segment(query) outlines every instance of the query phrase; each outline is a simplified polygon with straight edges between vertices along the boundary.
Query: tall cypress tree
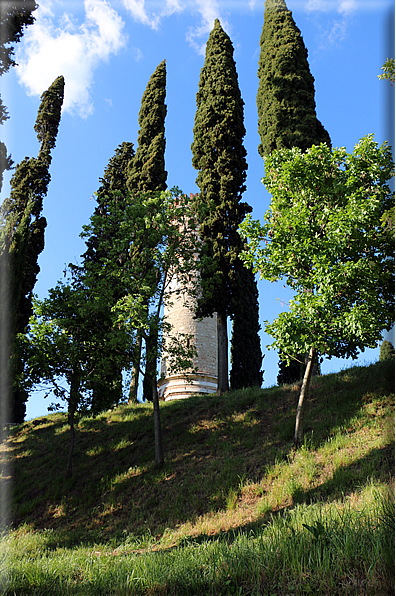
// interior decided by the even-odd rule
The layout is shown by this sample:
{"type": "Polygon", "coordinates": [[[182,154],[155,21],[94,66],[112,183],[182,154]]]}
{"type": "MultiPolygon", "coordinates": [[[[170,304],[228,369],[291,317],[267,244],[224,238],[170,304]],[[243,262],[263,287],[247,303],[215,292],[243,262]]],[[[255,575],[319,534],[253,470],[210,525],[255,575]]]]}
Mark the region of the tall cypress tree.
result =
{"type": "Polygon", "coordinates": [[[217,312],[218,330],[218,394],[228,390],[228,357],[227,316],[233,314],[233,295],[238,285],[238,271],[241,242],[237,229],[240,223],[251,208],[241,201],[245,186],[247,164],[243,139],[245,132],[243,117],[243,101],[240,93],[231,40],[216,20],[206,46],[205,62],[200,75],[192,148],[194,168],[198,170],[197,184],[200,190],[195,206],[202,243],[200,258],[201,294],[197,300],[197,316],[211,316],[217,312]]]}
{"type": "Polygon", "coordinates": [[[12,397],[11,418],[12,422],[22,422],[25,416],[27,395],[18,385],[18,376],[22,373],[23,365],[14,340],[16,333],[25,333],[32,310],[32,295],[39,271],[38,258],[44,247],[44,233],[47,220],[42,216],[43,200],[47,192],[50,179],[49,169],[51,162],[51,151],[54,147],[60,120],[64,94],[64,78],[60,75],[42,95],[36,123],[34,128],[41,146],[37,158],[26,158],[17,166],[11,181],[11,190],[10,197],[4,201],[0,212],[5,225],[1,231],[1,247],[2,271],[7,271],[7,278],[2,291],[7,291],[10,298],[11,310],[10,314],[11,360],[12,397]]]}
{"type": "Polygon", "coordinates": [[[167,109],[165,104],[166,88],[166,64],[164,59],[158,66],[150,78],[142,97],[138,120],[140,128],[138,135],[138,145],[134,159],[130,162],[127,182],[128,188],[132,193],[152,191],[161,191],[166,189],[167,172],[165,170],[165,120],[167,109]]]}
{"type": "MultiPolygon", "coordinates": [[[[258,72],[259,82],[257,97],[258,119],[258,129],[261,141],[258,148],[260,155],[264,158],[276,149],[298,147],[304,151],[315,144],[326,143],[331,147],[331,139],[316,115],[314,80],[309,68],[307,51],[300,31],[294,21],[292,14],[288,9],[284,0],[265,0],[264,22],[260,42],[261,47],[258,72]]],[[[292,365],[290,371],[284,371],[284,363],[281,363],[280,374],[281,383],[284,379],[296,375],[292,365]]]]}
{"type": "MultiPolygon", "coordinates": [[[[164,59],[158,66],[150,78],[142,98],[138,121],[140,128],[138,135],[138,145],[134,159],[130,161],[127,184],[131,193],[166,190],[167,173],[165,169],[165,120],[167,109],[165,104],[166,88],[166,63],[164,59]]],[[[129,402],[137,401],[137,394],[140,365],[141,343],[140,336],[137,340],[137,352],[132,373],[129,402]]],[[[155,364],[146,361],[146,370],[143,385],[143,398],[151,401],[151,378],[154,373],[152,369],[155,364]]],[[[152,337],[150,340],[153,346],[157,343],[157,338],[152,337]]]]}
{"type": "Polygon", "coordinates": [[[265,0],[264,22],[260,42],[261,49],[258,68],[259,86],[257,96],[257,102],[259,122],[258,127],[260,137],[259,154],[264,157],[276,149],[298,147],[304,151],[314,144],[326,143],[331,144],[329,135],[316,116],[314,93],[314,79],[309,68],[307,51],[300,31],[293,20],[292,13],[288,10],[284,0],[265,0]]]}
{"type": "MultiPolygon", "coordinates": [[[[92,387],[93,391],[91,408],[93,412],[97,413],[118,403],[122,397],[122,370],[111,366],[112,355],[106,344],[105,338],[110,336],[114,331],[112,324],[111,309],[124,294],[123,286],[115,279],[107,279],[106,284],[106,301],[97,300],[98,308],[93,319],[92,324],[96,334],[101,334],[104,340],[98,343],[107,351],[101,354],[99,349],[95,355],[103,368],[103,362],[108,361],[109,365],[104,367],[108,372],[102,375],[102,380],[93,382],[92,387]]],[[[97,205],[95,209],[95,215],[101,217],[95,218],[95,222],[104,221],[108,216],[108,201],[113,199],[112,192],[117,191],[119,196],[118,200],[122,203],[127,194],[127,175],[129,163],[134,157],[133,143],[123,142],[116,148],[114,156],[110,159],[104,172],[104,176],[100,179],[101,185],[96,194],[97,205]]],[[[83,256],[83,267],[74,269],[81,269],[86,280],[88,290],[91,295],[99,295],[104,292],[101,284],[102,280],[98,279],[96,275],[91,275],[92,266],[97,265],[107,254],[106,244],[111,243],[112,239],[108,233],[103,232],[104,226],[97,224],[93,234],[86,241],[87,249],[83,256]]]]}

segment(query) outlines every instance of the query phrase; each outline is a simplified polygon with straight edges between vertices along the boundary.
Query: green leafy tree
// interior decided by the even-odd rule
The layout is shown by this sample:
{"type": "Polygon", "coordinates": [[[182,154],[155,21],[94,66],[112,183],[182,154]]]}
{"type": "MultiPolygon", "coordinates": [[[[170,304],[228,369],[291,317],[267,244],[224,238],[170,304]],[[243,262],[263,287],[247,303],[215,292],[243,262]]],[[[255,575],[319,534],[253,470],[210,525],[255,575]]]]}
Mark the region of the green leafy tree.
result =
{"type": "MultiPolygon", "coordinates": [[[[1,296],[8,294],[11,345],[17,333],[24,333],[32,312],[32,293],[39,271],[38,258],[44,247],[44,233],[47,220],[42,216],[43,200],[46,195],[50,178],[49,169],[51,161],[51,151],[54,147],[60,121],[64,90],[64,78],[60,75],[42,95],[35,127],[38,139],[41,144],[37,158],[26,158],[17,166],[11,181],[11,196],[2,203],[1,212],[0,249],[1,270],[3,274],[1,296]]],[[[23,421],[25,413],[25,402],[28,396],[18,387],[18,379],[22,369],[15,345],[11,351],[12,406],[11,419],[15,422],[23,421]]]]}
{"type": "Polygon", "coordinates": [[[259,84],[257,96],[258,120],[258,129],[260,137],[259,153],[263,158],[276,149],[296,147],[305,150],[314,144],[327,143],[330,147],[330,137],[316,116],[314,93],[314,79],[309,68],[307,51],[301,34],[284,0],[265,0],[264,22],[260,42],[261,47],[258,72],[259,84]]]}
{"type": "Polygon", "coordinates": [[[389,80],[393,86],[395,82],[395,60],[393,57],[392,59],[388,58],[384,64],[380,69],[384,72],[380,75],[378,75],[379,80],[389,80]]]}
{"type": "MultiPolygon", "coordinates": [[[[86,241],[87,249],[83,255],[83,263],[81,267],[71,267],[75,272],[79,269],[79,276],[88,275],[92,265],[98,265],[106,256],[117,226],[115,221],[113,230],[106,228],[103,223],[108,216],[107,202],[113,198],[112,192],[117,191],[117,199],[121,205],[126,199],[128,193],[126,185],[128,166],[134,156],[133,143],[123,142],[117,147],[104,172],[104,176],[100,179],[101,185],[95,194],[97,203],[95,210],[95,224],[92,228],[92,234],[86,241]]],[[[91,407],[92,411],[96,413],[112,406],[122,400],[122,369],[124,365],[120,363],[121,367],[107,366],[108,374],[92,381],[93,393],[91,407]]],[[[96,334],[100,333],[104,336],[113,333],[111,309],[124,294],[124,288],[118,283],[116,278],[107,279],[105,291],[107,299],[100,302],[102,306],[100,314],[96,312],[92,325],[95,329],[96,334]]],[[[90,297],[96,296],[100,297],[104,290],[101,278],[90,276],[90,297]]],[[[103,362],[106,358],[110,363],[113,359],[113,355],[106,346],[106,342],[99,342],[105,352],[100,353],[99,348],[92,356],[103,362]]]]}
{"type": "MultiPolygon", "coordinates": [[[[134,159],[130,161],[128,173],[128,188],[131,193],[166,190],[167,173],[165,169],[165,120],[167,109],[165,104],[166,90],[166,63],[164,59],[158,66],[150,78],[142,98],[139,114],[139,120],[138,146],[134,159]]],[[[129,402],[137,402],[137,397],[140,363],[141,339],[139,336],[138,341],[136,359],[132,373],[129,402]]],[[[143,399],[152,401],[152,378],[156,373],[150,369],[151,362],[147,360],[143,386],[143,399]]],[[[149,342],[156,343],[156,338],[152,337],[149,342]]]]}
{"type": "MultiPolygon", "coordinates": [[[[26,27],[34,23],[35,17],[31,14],[39,7],[34,0],[8,0],[0,2],[0,76],[8,72],[10,68],[16,65],[14,58],[14,44],[20,41],[26,27]]],[[[12,169],[13,162],[10,155],[7,155],[7,149],[4,143],[0,141],[0,192],[2,188],[4,171],[12,169]]],[[[9,117],[7,110],[0,97],[0,124],[3,124],[9,117]]]]}
{"type": "Polygon", "coordinates": [[[289,362],[292,354],[307,353],[308,359],[298,403],[294,441],[298,444],[302,441],[305,400],[316,357],[357,357],[358,352],[377,345],[384,329],[390,330],[394,321],[394,242],[380,224],[381,216],[395,201],[387,182],[393,177],[394,166],[390,149],[385,143],[379,148],[371,134],[361,140],[349,155],[344,148],[331,149],[325,144],[314,146],[304,153],[298,148],[279,150],[265,159],[266,176],[263,180],[272,197],[270,208],[267,212],[263,224],[248,217],[241,227],[242,234],[249,240],[249,249],[245,256],[246,261],[264,278],[270,281],[282,279],[296,292],[288,312],[282,312],[276,320],[266,325],[266,331],[275,338],[272,347],[279,350],[281,358],[289,362]]]}
{"type": "Polygon", "coordinates": [[[238,227],[246,213],[252,211],[247,203],[240,202],[245,186],[247,164],[243,139],[245,132],[243,117],[243,101],[240,94],[231,41],[217,19],[207,42],[205,62],[200,75],[199,87],[196,100],[197,106],[192,147],[194,169],[198,170],[197,184],[200,192],[194,203],[202,243],[200,251],[200,292],[197,303],[197,316],[211,316],[217,312],[218,346],[218,393],[228,391],[228,354],[227,317],[233,313],[233,293],[238,286],[239,254],[241,250],[241,240],[238,234],[238,227]]]}
{"type": "Polygon", "coordinates": [[[129,336],[126,329],[114,329],[112,334],[108,329],[105,337],[100,331],[99,325],[102,319],[103,303],[107,295],[102,294],[100,302],[97,295],[94,300],[88,297],[87,287],[75,273],[67,283],[58,282],[57,286],[49,291],[49,296],[44,301],[34,300],[34,315],[30,318],[29,332],[18,336],[19,346],[24,355],[25,369],[22,383],[28,393],[36,383],[49,387],[47,397],[51,392],[56,401],[49,406],[49,410],[57,410],[62,402],[66,402],[70,429],[70,445],[66,468],[66,477],[72,476],[72,459],[75,442],[75,417],[77,413],[92,410],[92,386],[104,376],[110,375],[111,369],[123,367],[127,355],[131,356],[133,338],[129,336]],[[112,360],[107,357],[110,351],[112,360]]]}
{"type": "Polygon", "coordinates": [[[394,347],[391,342],[387,341],[389,340],[384,340],[381,345],[379,359],[379,361],[383,361],[393,359],[395,358],[395,351],[394,347]]]}
{"type": "MultiPolygon", "coordinates": [[[[90,271],[91,277],[101,277],[104,281],[115,278],[125,289],[125,295],[120,298],[111,311],[117,315],[116,324],[126,328],[129,334],[135,334],[145,340],[145,361],[149,363],[150,369],[156,372],[150,377],[154,411],[155,449],[155,464],[161,466],[164,460],[156,373],[162,335],[164,331],[162,312],[164,295],[175,275],[179,281],[186,281],[194,270],[195,234],[184,234],[185,225],[193,229],[194,225],[187,199],[175,189],[174,192],[167,191],[130,194],[124,202],[118,202],[116,193],[107,203],[108,217],[101,221],[104,227],[104,233],[113,233],[107,252],[99,264],[92,264],[90,271]]],[[[191,367],[194,350],[186,345],[187,358],[175,359],[185,367],[191,367]]],[[[91,219],[91,224],[84,227],[84,235],[90,236],[97,223],[98,214],[94,214],[91,219]]],[[[180,338],[179,349],[181,346],[184,338],[180,338]]],[[[169,335],[169,328],[165,327],[166,334],[169,335]]]]}

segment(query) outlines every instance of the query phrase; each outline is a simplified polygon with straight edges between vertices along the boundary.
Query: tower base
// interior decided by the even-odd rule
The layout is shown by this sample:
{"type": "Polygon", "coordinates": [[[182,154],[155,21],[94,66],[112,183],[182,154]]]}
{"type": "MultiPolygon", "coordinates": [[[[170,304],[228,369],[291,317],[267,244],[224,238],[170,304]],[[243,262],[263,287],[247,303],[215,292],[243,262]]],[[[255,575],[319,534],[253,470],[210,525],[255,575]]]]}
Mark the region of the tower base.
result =
{"type": "Polygon", "coordinates": [[[203,395],[217,392],[217,378],[215,377],[204,374],[196,373],[197,374],[173,375],[165,378],[158,382],[158,391],[159,399],[166,401],[176,400],[177,399],[184,399],[196,395],[203,395]]]}

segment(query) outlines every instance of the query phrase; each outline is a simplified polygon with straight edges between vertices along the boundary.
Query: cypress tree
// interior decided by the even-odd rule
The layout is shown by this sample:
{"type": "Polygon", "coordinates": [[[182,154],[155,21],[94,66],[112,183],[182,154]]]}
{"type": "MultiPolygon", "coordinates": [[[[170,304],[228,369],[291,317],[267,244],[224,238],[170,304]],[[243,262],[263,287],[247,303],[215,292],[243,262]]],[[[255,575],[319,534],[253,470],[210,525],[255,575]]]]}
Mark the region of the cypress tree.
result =
{"type": "Polygon", "coordinates": [[[152,191],[161,191],[166,189],[167,172],[165,170],[165,120],[167,109],[165,104],[166,88],[166,64],[164,59],[152,74],[142,97],[138,120],[140,128],[138,135],[138,145],[134,159],[130,162],[127,182],[128,188],[132,193],[152,191]]]}
{"type": "Polygon", "coordinates": [[[198,170],[197,184],[200,192],[194,206],[199,224],[199,232],[202,243],[200,258],[201,293],[197,303],[197,316],[204,317],[217,313],[218,337],[218,394],[228,390],[228,356],[227,317],[233,313],[232,297],[238,284],[238,269],[241,241],[237,230],[240,223],[251,208],[240,200],[245,188],[247,163],[243,139],[245,132],[243,117],[243,101],[240,93],[231,40],[216,20],[206,46],[205,62],[201,71],[198,91],[196,99],[197,106],[192,147],[194,169],[198,170]]]}
{"type": "Polygon", "coordinates": [[[50,180],[49,168],[51,161],[51,151],[54,147],[61,115],[64,92],[64,78],[60,75],[42,95],[36,123],[34,128],[41,146],[37,158],[26,158],[17,166],[11,181],[11,190],[10,197],[4,201],[1,210],[1,216],[5,223],[1,234],[1,248],[2,270],[7,272],[3,291],[9,293],[11,307],[10,320],[11,354],[10,353],[12,392],[11,422],[22,422],[25,416],[27,395],[19,386],[18,377],[22,374],[23,364],[14,339],[17,333],[25,333],[32,310],[32,295],[39,271],[38,258],[44,247],[44,233],[47,220],[42,216],[43,200],[46,194],[50,180]]]}
{"type": "MultiPolygon", "coordinates": [[[[165,104],[166,88],[166,63],[164,59],[158,66],[150,78],[142,98],[138,121],[140,127],[138,135],[138,145],[134,159],[130,161],[127,184],[131,193],[166,190],[167,173],[165,169],[165,120],[167,109],[165,104]]],[[[138,336],[135,362],[132,373],[129,402],[137,402],[137,395],[141,350],[141,338],[138,336]]],[[[143,384],[143,400],[152,400],[151,389],[154,364],[146,361],[146,369],[143,384]]],[[[153,346],[157,343],[157,338],[153,336],[150,341],[153,346]]]]}
{"type": "Polygon", "coordinates": [[[262,361],[259,332],[260,331],[259,318],[258,289],[253,271],[246,268],[239,262],[238,285],[234,293],[233,320],[233,330],[231,346],[231,360],[230,383],[232,389],[251,387],[261,387],[263,376],[261,369],[262,361]]]}
{"type": "Polygon", "coordinates": [[[293,20],[292,13],[288,10],[284,0],[265,0],[264,22],[260,42],[261,47],[258,72],[259,82],[257,97],[257,104],[259,120],[258,127],[260,138],[259,153],[263,158],[275,149],[297,147],[304,151],[314,144],[326,143],[331,144],[329,135],[316,116],[314,93],[314,79],[309,68],[307,51],[300,31],[293,20]]]}
{"type": "MultiPolygon", "coordinates": [[[[112,325],[111,309],[124,294],[122,285],[115,279],[106,279],[106,301],[99,300],[102,291],[101,281],[95,274],[91,274],[92,267],[98,264],[107,254],[106,244],[113,240],[108,233],[103,232],[104,226],[96,224],[95,233],[90,236],[86,242],[87,249],[83,255],[83,265],[81,269],[87,285],[87,290],[92,296],[96,294],[99,298],[97,302],[99,306],[93,317],[92,326],[96,334],[100,334],[104,340],[97,343],[107,351],[102,354],[98,348],[95,356],[107,373],[102,375],[100,380],[92,383],[93,390],[91,408],[92,412],[97,413],[118,403],[122,397],[122,370],[116,367],[111,366],[112,355],[106,344],[105,338],[115,332],[112,325]]],[[[134,155],[133,143],[123,142],[116,148],[114,156],[109,160],[103,176],[100,180],[101,184],[96,194],[97,205],[95,209],[95,215],[101,217],[94,222],[107,219],[108,215],[108,201],[112,199],[112,192],[117,191],[119,196],[118,200],[122,203],[127,194],[127,176],[128,166],[134,155]]]]}

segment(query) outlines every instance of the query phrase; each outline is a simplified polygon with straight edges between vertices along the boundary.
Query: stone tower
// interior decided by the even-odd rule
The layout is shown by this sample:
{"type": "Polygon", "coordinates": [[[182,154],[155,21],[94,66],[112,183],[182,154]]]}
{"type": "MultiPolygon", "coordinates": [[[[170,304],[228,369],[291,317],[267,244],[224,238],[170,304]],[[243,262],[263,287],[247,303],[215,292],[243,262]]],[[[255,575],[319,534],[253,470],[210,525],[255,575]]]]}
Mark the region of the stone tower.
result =
{"type": "Polygon", "coordinates": [[[200,320],[194,319],[194,307],[191,297],[181,287],[178,279],[174,278],[168,289],[164,298],[164,321],[172,325],[171,336],[176,337],[180,334],[187,334],[193,336],[193,340],[196,350],[196,356],[193,363],[196,371],[186,371],[174,375],[169,369],[169,357],[166,352],[166,343],[170,339],[165,337],[164,348],[161,359],[160,379],[158,383],[159,398],[163,400],[181,399],[192,395],[213,393],[217,391],[217,315],[200,320]]]}

